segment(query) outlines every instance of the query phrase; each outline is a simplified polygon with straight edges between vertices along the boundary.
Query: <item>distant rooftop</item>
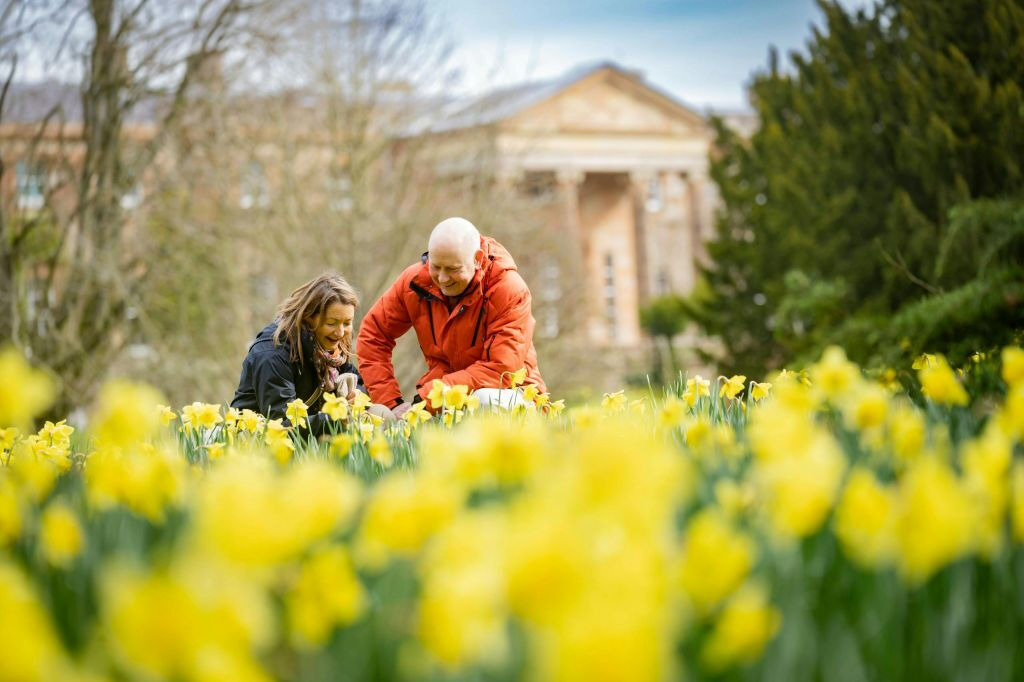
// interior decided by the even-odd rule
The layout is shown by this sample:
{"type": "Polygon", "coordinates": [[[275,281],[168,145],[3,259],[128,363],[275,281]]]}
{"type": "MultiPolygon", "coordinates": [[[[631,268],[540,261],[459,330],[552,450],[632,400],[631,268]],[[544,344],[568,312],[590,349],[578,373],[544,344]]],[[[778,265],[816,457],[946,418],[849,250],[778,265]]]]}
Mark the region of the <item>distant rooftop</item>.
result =
{"type": "MultiPolygon", "coordinates": [[[[1,122],[32,123],[41,121],[53,112],[56,119],[68,122],[80,122],[82,118],[81,91],[79,84],[48,80],[30,83],[13,82],[8,91],[1,122]]],[[[127,122],[134,124],[154,123],[158,115],[161,100],[153,98],[139,103],[128,113],[127,122]]]]}
{"type": "Polygon", "coordinates": [[[424,115],[406,130],[406,135],[412,136],[427,133],[438,133],[492,124],[515,115],[545,100],[602,69],[610,69],[638,80],[646,87],[672,102],[699,115],[720,114],[728,121],[745,122],[747,118],[753,117],[753,112],[733,110],[719,112],[707,109],[702,114],[699,108],[690,105],[645,79],[641,71],[625,67],[613,61],[601,60],[580,65],[555,78],[533,81],[495,89],[480,95],[455,99],[434,111],[424,115]]]}

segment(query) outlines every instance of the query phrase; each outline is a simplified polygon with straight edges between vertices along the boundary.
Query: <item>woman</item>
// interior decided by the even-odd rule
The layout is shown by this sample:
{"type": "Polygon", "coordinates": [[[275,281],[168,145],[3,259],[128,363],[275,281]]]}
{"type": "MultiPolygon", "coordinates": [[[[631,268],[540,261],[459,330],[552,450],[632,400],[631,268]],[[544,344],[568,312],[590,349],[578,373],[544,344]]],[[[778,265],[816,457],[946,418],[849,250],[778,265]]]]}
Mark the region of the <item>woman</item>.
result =
{"type": "MultiPolygon", "coordinates": [[[[358,390],[366,392],[352,359],[352,326],[358,298],[353,288],[339,275],[326,273],[299,287],[279,306],[275,321],[265,327],[250,346],[242,368],[239,384],[231,404],[235,409],[251,409],[271,419],[282,418],[287,423],[286,411],[288,403],[299,397],[308,407],[309,432],[318,436],[327,432],[330,421],[327,415],[320,412],[325,392],[354,399],[358,390]]],[[[386,417],[390,411],[375,405],[373,411],[386,417]]]]}

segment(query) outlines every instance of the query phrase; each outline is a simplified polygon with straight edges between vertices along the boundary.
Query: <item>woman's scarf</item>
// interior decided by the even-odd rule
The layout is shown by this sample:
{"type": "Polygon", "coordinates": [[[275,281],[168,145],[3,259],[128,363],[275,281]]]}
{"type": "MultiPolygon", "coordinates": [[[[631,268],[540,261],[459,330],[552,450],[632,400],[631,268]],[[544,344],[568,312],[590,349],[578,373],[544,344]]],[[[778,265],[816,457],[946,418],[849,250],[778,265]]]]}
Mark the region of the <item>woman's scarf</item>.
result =
{"type": "Polygon", "coordinates": [[[319,344],[315,342],[313,356],[317,373],[321,380],[324,393],[333,392],[337,389],[341,373],[340,368],[347,362],[347,356],[338,349],[332,354],[324,350],[319,344]]]}

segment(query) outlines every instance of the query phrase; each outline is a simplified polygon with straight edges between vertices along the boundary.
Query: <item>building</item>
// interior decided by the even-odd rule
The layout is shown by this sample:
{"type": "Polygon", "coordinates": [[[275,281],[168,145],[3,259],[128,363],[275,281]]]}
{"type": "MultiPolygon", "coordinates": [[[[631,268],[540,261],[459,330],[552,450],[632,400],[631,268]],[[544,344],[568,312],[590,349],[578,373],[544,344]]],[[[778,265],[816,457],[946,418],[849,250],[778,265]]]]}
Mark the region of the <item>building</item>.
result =
{"type": "MultiPolygon", "coordinates": [[[[708,157],[715,137],[706,117],[648,82],[638,73],[608,61],[573,69],[561,78],[502,89],[450,107],[440,116],[419,124],[410,134],[434,138],[434,165],[443,175],[457,176],[474,172],[480,158],[463,154],[465,136],[484,131],[490,136],[492,155],[487,160],[499,181],[513,184],[522,191],[551,199],[545,219],[550,229],[567,231],[580,255],[586,292],[585,332],[589,343],[605,348],[637,348],[644,342],[638,312],[653,296],[691,291],[696,281],[698,264],[705,254],[703,242],[710,237],[717,194],[708,174],[708,157]]],[[[753,117],[731,115],[743,125],[753,117]]]]}

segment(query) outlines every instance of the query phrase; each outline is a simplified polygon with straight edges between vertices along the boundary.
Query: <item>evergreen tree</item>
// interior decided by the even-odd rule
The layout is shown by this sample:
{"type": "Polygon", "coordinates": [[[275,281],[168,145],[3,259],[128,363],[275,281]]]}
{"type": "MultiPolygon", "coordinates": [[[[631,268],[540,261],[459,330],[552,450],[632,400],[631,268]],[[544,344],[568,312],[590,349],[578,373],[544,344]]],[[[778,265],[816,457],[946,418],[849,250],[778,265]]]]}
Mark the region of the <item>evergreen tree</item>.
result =
{"type": "Polygon", "coordinates": [[[729,369],[756,375],[768,368],[816,355],[824,344],[840,343],[860,362],[890,361],[894,343],[908,353],[924,349],[946,351],[938,342],[999,343],[1022,325],[1021,257],[1006,258],[1003,266],[969,255],[986,247],[971,241],[1002,235],[1002,253],[1021,254],[1021,234],[1012,227],[1020,217],[1014,203],[960,205],[980,199],[1021,197],[1024,183],[1024,9],[1023,0],[881,0],[868,10],[847,11],[835,2],[820,1],[825,28],[813,28],[806,52],[790,54],[791,68],[781,68],[773,50],[767,70],[754,78],[750,93],[761,124],[750,140],[743,140],[716,121],[718,140],[712,171],[723,200],[715,241],[708,245],[713,263],[703,271],[714,298],[700,320],[706,331],[721,338],[729,369]],[[969,294],[989,302],[963,310],[951,304],[969,294]],[[958,313],[956,324],[921,317],[958,313]]]}

